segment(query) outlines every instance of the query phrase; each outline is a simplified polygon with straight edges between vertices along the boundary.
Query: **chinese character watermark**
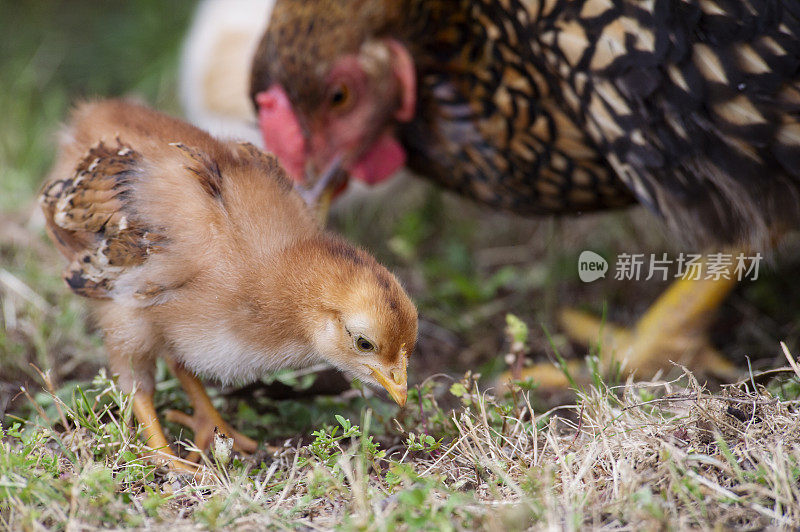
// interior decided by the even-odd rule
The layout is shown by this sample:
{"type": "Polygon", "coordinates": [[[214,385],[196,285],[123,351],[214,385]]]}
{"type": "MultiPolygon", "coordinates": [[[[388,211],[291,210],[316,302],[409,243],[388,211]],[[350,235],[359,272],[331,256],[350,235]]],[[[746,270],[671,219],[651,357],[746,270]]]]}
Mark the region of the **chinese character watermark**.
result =
{"type": "MultiPolygon", "coordinates": [[[[705,280],[715,281],[726,280],[757,280],[762,259],[761,252],[753,255],[725,253],[718,252],[705,255],[689,253],[679,253],[674,259],[669,257],[667,253],[655,254],[633,253],[620,253],[614,263],[614,279],[632,281],[657,279],[663,281],[676,278],[698,281],[705,280]]],[[[580,254],[578,262],[578,272],[581,280],[588,283],[605,277],[610,265],[600,254],[587,250],[580,254]]]]}

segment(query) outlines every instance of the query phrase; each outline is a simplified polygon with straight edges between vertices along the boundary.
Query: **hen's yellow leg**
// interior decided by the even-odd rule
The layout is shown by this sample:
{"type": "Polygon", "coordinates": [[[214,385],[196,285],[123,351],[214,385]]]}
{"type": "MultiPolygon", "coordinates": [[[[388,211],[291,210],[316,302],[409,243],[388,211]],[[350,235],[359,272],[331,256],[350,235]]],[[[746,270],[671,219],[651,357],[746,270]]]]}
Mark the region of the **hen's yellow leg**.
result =
{"type": "MultiPolygon", "coordinates": [[[[693,370],[727,379],[735,378],[736,368],[710,345],[705,333],[714,313],[737,283],[731,270],[729,279],[677,280],[661,295],[634,327],[630,329],[607,323],[588,313],[567,309],[560,314],[560,322],[566,334],[575,341],[584,345],[599,345],[601,367],[607,370],[613,360],[622,363],[625,371],[644,378],[654,375],[657,371],[670,369],[673,362],[684,365],[693,370]]],[[[567,387],[568,383],[566,376],[550,364],[541,364],[523,369],[521,378],[531,378],[545,387],[567,387]]],[[[510,373],[501,377],[505,380],[511,378],[510,373]]]]}
{"type": "Polygon", "coordinates": [[[651,376],[659,370],[669,369],[673,362],[685,365],[689,368],[729,378],[735,371],[735,367],[710,345],[706,334],[707,328],[716,310],[736,285],[736,279],[702,280],[692,280],[680,279],[672,284],[648,310],[631,330],[612,325],[603,327],[600,320],[585,313],[567,309],[561,313],[560,320],[566,334],[578,342],[588,345],[599,341],[602,364],[606,369],[612,359],[625,363],[628,371],[634,371],[643,376],[651,376]]]}
{"type": "Polygon", "coordinates": [[[141,391],[136,391],[133,398],[133,409],[138,422],[142,425],[147,447],[153,449],[153,457],[157,463],[164,463],[173,470],[191,472],[197,472],[197,466],[182,461],[173,453],[167,441],[153,405],[153,394],[141,391]]]}
{"type": "MultiPolygon", "coordinates": [[[[186,370],[183,365],[167,357],[168,365],[173,373],[179,380],[191,403],[194,411],[192,416],[176,410],[170,410],[165,414],[168,420],[182,424],[192,429],[194,433],[194,444],[200,449],[207,450],[210,446],[214,437],[215,429],[234,440],[234,449],[247,453],[252,453],[257,449],[258,443],[235,430],[226,422],[222,418],[211,402],[201,381],[194,375],[186,370]]],[[[198,461],[200,457],[197,453],[192,453],[187,459],[191,461],[198,461]]]]}

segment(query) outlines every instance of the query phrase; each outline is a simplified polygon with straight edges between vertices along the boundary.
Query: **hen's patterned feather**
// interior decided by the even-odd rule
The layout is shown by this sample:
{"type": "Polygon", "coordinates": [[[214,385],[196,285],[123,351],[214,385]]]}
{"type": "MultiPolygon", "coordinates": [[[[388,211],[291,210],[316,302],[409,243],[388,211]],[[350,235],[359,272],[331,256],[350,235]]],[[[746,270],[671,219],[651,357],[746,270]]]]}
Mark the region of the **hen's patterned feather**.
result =
{"type": "Polygon", "coordinates": [[[301,112],[313,112],[315,96],[332,61],[341,54],[355,53],[363,42],[388,35],[408,45],[417,69],[419,110],[414,121],[399,128],[412,168],[444,185],[488,204],[526,214],[572,212],[623,205],[635,199],[664,217],[679,235],[693,241],[763,245],[781,232],[800,225],[800,7],[798,0],[361,0],[311,0],[301,3],[278,0],[253,71],[253,93],[273,82],[280,82],[301,112]]]}
{"type": "Polygon", "coordinates": [[[118,140],[115,148],[101,142],[91,148],[77,166],[72,176],[51,181],[41,193],[40,201],[46,216],[48,230],[63,254],[71,260],[64,274],[64,279],[75,293],[86,297],[103,299],[110,298],[116,279],[131,268],[142,265],[151,253],[157,253],[164,241],[163,236],[142,225],[132,207],[131,196],[133,186],[139,172],[140,154],[118,140]]]}

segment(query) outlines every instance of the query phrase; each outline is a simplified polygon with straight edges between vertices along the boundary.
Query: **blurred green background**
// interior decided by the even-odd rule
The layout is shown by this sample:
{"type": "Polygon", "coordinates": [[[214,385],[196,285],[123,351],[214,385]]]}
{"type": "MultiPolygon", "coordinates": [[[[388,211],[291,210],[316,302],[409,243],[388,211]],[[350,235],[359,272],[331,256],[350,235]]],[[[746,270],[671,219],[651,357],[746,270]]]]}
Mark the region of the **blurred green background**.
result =
{"type": "MultiPolygon", "coordinates": [[[[139,99],[162,111],[181,114],[176,93],[180,48],[196,3],[183,0],[145,0],[123,3],[62,1],[0,2],[0,318],[0,416],[21,385],[38,378],[32,366],[51,371],[55,383],[89,379],[104,362],[100,338],[86,318],[84,302],[70,294],[59,278],[63,264],[43,233],[34,198],[54,157],[58,128],[72,102],[85,97],[125,96],[139,99]]],[[[413,179],[388,201],[384,193],[367,196],[341,207],[331,224],[366,247],[401,276],[421,310],[420,343],[412,362],[412,382],[436,372],[463,373],[467,368],[492,376],[505,367],[503,355],[508,348],[503,328],[507,311],[515,313],[532,326],[531,358],[541,360],[552,358],[554,345],[568,356],[584,356],[587,351],[561,338],[553,317],[561,306],[577,306],[601,313],[606,307],[610,319],[630,324],[667,285],[662,282],[621,282],[610,279],[585,285],[578,280],[576,264],[580,250],[591,249],[611,258],[621,251],[654,253],[681,250],[650,215],[640,209],[560,219],[527,219],[491,212],[413,179]]],[[[758,366],[782,365],[777,343],[783,339],[796,351],[800,327],[800,261],[796,246],[789,246],[758,280],[740,287],[724,306],[712,329],[713,338],[726,354],[745,366],[745,354],[758,366]]]]}
{"type": "Polygon", "coordinates": [[[113,3],[109,2],[53,1],[14,2],[2,0],[0,8],[0,165],[2,176],[0,183],[0,208],[5,210],[17,208],[29,201],[47,170],[53,157],[54,134],[70,103],[81,97],[130,95],[141,98],[160,109],[178,111],[175,94],[179,47],[194,8],[194,2],[177,0],[149,0],[113,3]]]}

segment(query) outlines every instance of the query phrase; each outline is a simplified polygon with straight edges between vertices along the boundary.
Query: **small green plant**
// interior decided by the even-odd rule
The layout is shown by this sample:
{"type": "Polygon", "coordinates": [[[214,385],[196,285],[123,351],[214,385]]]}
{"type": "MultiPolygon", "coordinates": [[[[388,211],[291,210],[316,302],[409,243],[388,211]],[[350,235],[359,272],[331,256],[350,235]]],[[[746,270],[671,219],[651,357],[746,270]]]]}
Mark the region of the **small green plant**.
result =
{"type": "Polygon", "coordinates": [[[512,352],[527,350],[527,345],[529,333],[528,326],[523,321],[513,314],[510,313],[506,315],[506,333],[510,338],[512,343],[511,348],[512,352]]]}
{"type": "MultiPolygon", "coordinates": [[[[355,440],[360,438],[360,446],[361,456],[366,460],[374,464],[385,457],[385,453],[370,435],[363,433],[358,425],[353,425],[351,421],[338,414],[334,416],[340,426],[328,427],[314,431],[312,435],[316,439],[306,448],[315,461],[336,473],[340,472],[338,462],[345,452],[343,444],[346,440],[355,440]]],[[[309,462],[308,458],[303,458],[299,461],[301,466],[307,466],[309,462]]]]}
{"type": "Polygon", "coordinates": [[[330,468],[335,466],[336,461],[343,451],[340,442],[346,439],[359,437],[361,433],[358,426],[353,426],[350,421],[337,414],[335,417],[340,426],[323,428],[313,432],[314,441],[307,447],[311,454],[321,463],[330,468]],[[339,428],[343,430],[339,434],[339,428]]]}
{"type": "Polygon", "coordinates": [[[296,390],[305,390],[310,388],[315,382],[317,377],[316,373],[299,371],[294,369],[283,369],[262,378],[262,382],[266,384],[270,384],[274,382],[278,382],[286,385],[296,390]]]}
{"type": "Polygon", "coordinates": [[[420,434],[419,436],[413,433],[409,433],[405,443],[409,450],[409,451],[416,452],[430,453],[441,448],[443,442],[443,438],[437,439],[430,435],[424,435],[420,434]]]}

